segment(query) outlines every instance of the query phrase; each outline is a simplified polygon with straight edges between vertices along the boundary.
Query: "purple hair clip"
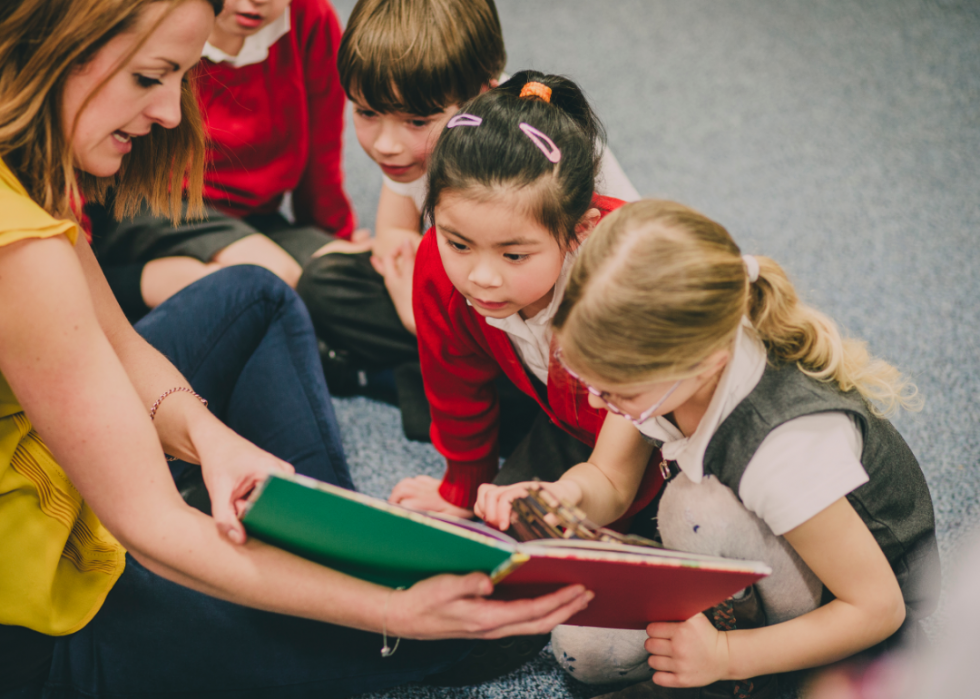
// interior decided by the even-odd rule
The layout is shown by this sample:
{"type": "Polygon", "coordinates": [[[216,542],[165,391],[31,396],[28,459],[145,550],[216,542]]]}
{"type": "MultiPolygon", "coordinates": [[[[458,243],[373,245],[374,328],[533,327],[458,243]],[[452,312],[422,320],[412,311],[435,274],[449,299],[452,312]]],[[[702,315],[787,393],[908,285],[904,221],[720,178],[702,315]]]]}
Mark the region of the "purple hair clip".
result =
{"type": "Polygon", "coordinates": [[[561,151],[549,137],[534,127],[522,121],[519,125],[520,130],[531,139],[531,140],[542,152],[549,161],[556,164],[561,160],[561,151]]]}
{"type": "Polygon", "coordinates": [[[482,118],[471,114],[462,113],[454,116],[448,121],[446,128],[453,128],[457,126],[478,126],[482,124],[482,118]]]}

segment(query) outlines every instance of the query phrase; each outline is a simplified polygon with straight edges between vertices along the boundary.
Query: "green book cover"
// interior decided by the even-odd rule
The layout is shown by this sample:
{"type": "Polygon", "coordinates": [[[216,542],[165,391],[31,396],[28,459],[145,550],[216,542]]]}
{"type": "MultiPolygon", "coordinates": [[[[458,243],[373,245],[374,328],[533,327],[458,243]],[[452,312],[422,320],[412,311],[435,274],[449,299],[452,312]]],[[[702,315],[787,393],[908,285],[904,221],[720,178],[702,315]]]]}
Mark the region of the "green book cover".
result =
{"type": "Polygon", "coordinates": [[[272,475],[252,495],[242,521],[250,536],[358,578],[393,587],[406,587],[436,574],[449,573],[464,575],[478,570],[489,574],[513,558],[516,543],[499,533],[482,532],[480,525],[445,521],[374,498],[298,475],[272,475]]]}

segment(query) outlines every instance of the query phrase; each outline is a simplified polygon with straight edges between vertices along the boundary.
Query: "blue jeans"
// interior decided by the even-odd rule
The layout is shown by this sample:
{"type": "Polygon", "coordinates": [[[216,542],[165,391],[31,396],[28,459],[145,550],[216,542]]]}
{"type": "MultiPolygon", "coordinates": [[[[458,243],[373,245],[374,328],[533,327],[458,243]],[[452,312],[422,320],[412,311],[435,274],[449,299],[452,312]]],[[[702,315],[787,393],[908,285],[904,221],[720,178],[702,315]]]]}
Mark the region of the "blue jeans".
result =
{"type": "MultiPolygon", "coordinates": [[[[57,642],[43,697],[173,697],[212,697],[221,694],[239,699],[274,699],[342,697],[421,679],[448,666],[468,653],[473,644],[465,641],[403,641],[396,655],[382,659],[380,635],[247,608],[212,598],[163,579],[127,556],[126,569],[95,618],[82,630],[57,642]]],[[[174,296],[139,323],[136,329],[178,367],[197,392],[206,397],[213,412],[243,436],[291,463],[301,473],[345,487],[352,487],[307,311],[295,293],[266,270],[256,267],[234,267],[209,276],[174,296]]]]}

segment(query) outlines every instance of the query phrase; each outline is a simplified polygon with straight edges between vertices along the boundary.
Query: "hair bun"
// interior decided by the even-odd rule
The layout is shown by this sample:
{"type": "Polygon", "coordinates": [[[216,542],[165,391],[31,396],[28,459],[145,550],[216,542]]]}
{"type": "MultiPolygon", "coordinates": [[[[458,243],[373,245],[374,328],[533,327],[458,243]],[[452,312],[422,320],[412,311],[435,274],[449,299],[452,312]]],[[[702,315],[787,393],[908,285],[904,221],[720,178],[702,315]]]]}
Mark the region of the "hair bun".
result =
{"type": "Polygon", "coordinates": [[[533,98],[537,98],[546,103],[550,103],[552,93],[552,89],[542,83],[535,81],[530,81],[523,86],[518,97],[524,99],[533,98]]]}

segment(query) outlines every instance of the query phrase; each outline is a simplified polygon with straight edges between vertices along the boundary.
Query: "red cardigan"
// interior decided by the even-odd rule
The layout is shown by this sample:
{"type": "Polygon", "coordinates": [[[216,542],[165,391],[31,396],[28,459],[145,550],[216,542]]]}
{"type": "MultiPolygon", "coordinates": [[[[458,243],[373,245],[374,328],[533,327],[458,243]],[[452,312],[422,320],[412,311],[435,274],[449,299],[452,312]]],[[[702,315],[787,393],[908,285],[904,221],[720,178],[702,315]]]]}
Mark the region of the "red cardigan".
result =
{"type": "Polygon", "coordinates": [[[328,0],[292,0],[289,6],[291,29],[270,48],[268,57],[260,63],[239,67],[202,59],[198,79],[200,103],[210,139],[209,160],[205,174],[205,199],[215,207],[234,217],[277,211],[284,193],[292,190],[296,223],[314,225],[348,239],[355,225],[354,213],[343,189],[342,155],[345,96],[338,77],[336,53],[341,37],[341,26],[328,0]]]}
{"type": "MultiPolygon", "coordinates": [[[[498,403],[494,380],[502,372],[519,388],[534,399],[557,425],[587,445],[593,446],[607,413],[588,406],[588,392],[553,361],[549,367],[546,403],[537,394],[526,369],[505,332],[487,324],[485,318],[468,305],[449,280],[441,261],[435,231],[431,229],[425,234],[417,252],[413,282],[413,307],[416,321],[423,379],[432,414],[431,436],[433,444],[447,460],[447,470],[439,490],[442,497],[454,505],[471,508],[475,501],[478,485],[492,481],[498,470],[498,403]]],[[[648,468],[634,503],[618,524],[625,524],[657,494],[663,481],[659,468],[648,468]]],[[[603,216],[625,203],[617,199],[596,196],[593,202],[603,216]]],[[[655,453],[653,462],[659,463],[660,455],[655,453]]]]}

